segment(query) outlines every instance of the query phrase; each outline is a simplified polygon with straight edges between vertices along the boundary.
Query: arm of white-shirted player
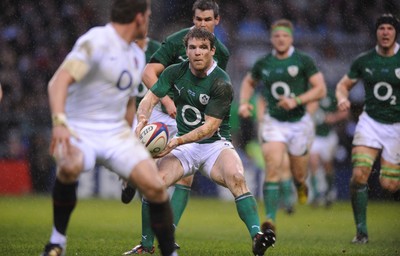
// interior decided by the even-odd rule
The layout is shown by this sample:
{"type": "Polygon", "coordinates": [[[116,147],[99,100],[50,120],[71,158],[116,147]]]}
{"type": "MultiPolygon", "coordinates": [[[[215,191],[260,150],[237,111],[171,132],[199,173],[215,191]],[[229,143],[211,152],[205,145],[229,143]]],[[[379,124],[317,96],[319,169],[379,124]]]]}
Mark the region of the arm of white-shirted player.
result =
{"type": "Polygon", "coordinates": [[[129,102],[128,100],[127,108],[125,116],[125,118],[130,126],[132,127],[134,118],[136,111],[136,97],[130,97],[129,102]]]}

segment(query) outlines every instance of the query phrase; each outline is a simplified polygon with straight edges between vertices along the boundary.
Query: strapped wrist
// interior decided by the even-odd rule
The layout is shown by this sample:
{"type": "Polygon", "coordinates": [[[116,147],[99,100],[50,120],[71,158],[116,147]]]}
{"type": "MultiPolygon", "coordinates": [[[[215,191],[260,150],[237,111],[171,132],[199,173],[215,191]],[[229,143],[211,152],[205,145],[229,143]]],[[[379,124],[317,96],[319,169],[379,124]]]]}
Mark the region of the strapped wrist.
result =
{"type": "Polygon", "coordinates": [[[61,126],[68,127],[67,117],[66,117],[65,113],[56,113],[52,115],[52,125],[53,127],[57,126],[61,126]]]}
{"type": "Polygon", "coordinates": [[[240,100],[240,105],[245,104],[249,104],[249,100],[243,99],[240,100]]]}
{"type": "Polygon", "coordinates": [[[302,105],[302,100],[297,96],[294,98],[298,106],[299,104],[299,106],[302,105]]]}

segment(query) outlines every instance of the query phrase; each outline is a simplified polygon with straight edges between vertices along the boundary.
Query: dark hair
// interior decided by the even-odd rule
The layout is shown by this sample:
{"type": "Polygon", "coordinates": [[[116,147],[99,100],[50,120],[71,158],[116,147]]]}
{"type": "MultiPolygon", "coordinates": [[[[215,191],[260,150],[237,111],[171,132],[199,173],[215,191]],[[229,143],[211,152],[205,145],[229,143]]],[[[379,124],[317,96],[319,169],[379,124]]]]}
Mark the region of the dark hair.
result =
{"type": "Polygon", "coordinates": [[[210,42],[210,49],[215,48],[215,42],[216,40],[214,34],[203,28],[199,28],[193,27],[195,28],[190,29],[188,33],[185,35],[184,40],[184,44],[186,48],[188,47],[188,43],[189,39],[196,38],[196,39],[209,40],[210,42]]]}
{"type": "Polygon", "coordinates": [[[111,21],[114,22],[122,24],[127,24],[131,22],[135,19],[136,15],[140,13],[145,13],[148,7],[148,0],[114,0],[111,7],[111,21]]]}
{"type": "Polygon", "coordinates": [[[393,26],[395,28],[396,32],[396,38],[397,38],[400,28],[400,23],[398,19],[396,17],[389,13],[385,13],[387,14],[383,14],[377,19],[375,27],[375,31],[377,30],[380,25],[385,24],[389,24],[393,26]]]}
{"type": "Polygon", "coordinates": [[[194,15],[196,9],[202,10],[200,11],[213,10],[214,14],[214,18],[217,18],[219,15],[219,7],[215,0],[197,0],[193,5],[192,10],[194,15]]]}

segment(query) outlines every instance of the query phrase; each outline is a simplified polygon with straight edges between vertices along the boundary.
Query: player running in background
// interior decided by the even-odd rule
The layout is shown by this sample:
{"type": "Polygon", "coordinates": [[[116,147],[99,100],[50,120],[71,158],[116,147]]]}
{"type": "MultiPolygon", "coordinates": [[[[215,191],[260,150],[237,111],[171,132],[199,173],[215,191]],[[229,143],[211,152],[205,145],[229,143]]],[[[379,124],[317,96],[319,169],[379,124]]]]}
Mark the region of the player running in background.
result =
{"type": "Polygon", "coordinates": [[[247,227],[253,242],[253,255],[264,255],[265,250],[275,243],[275,236],[272,230],[265,227],[260,229],[259,219],[256,201],[246,185],[243,166],[241,161],[231,142],[231,138],[229,121],[231,104],[233,99],[233,89],[228,74],[219,67],[213,59],[215,52],[215,36],[207,30],[199,28],[192,28],[185,37],[185,44],[188,61],[168,67],[161,75],[157,82],[146,95],[139,106],[137,115],[138,121],[137,134],[146,123],[154,106],[173,88],[173,98],[177,108],[177,113],[176,117],[178,130],[178,135],[170,140],[166,149],[158,156],[162,157],[158,162],[159,172],[167,186],[171,186],[182,177],[192,175],[198,171],[218,184],[228,188],[234,196],[238,214],[247,227]]]}
{"type": "Polygon", "coordinates": [[[261,137],[262,149],[266,165],[266,172],[263,193],[267,220],[273,225],[276,221],[276,215],[279,203],[279,183],[283,171],[285,154],[289,155],[290,168],[292,172],[298,195],[298,199],[301,204],[307,203],[308,191],[306,180],[310,146],[314,135],[314,125],[310,115],[305,111],[305,104],[321,99],[326,93],[326,88],[323,76],[317,69],[312,59],[307,55],[293,48],[293,24],[288,20],[281,19],[273,23],[271,27],[271,40],[273,51],[256,62],[251,71],[244,78],[241,86],[239,114],[243,117],[248,117],[253,106],[248,103],[259,80],[265,87],[263,95],[267,105],[261,130],[261,137]]]}
{"type": "MultiPolygon", "coordinates": [[[[169,66],[187,60],[186,50],[183,41],[184,36],[193,28],[203,28],[214,34],[215,27],[220,23],[219,6],[214,0],[197,0],[193,5],[192,9],[193,13],[193,27],[183,29],[167,37],[161,46],[151,58],[149,63],[146,66],[143,75],[143,81],[149,89],[156,83],[161,73],[169,66]]],[[[193,180],[193,175],[183,178],[175,184],[173,194],[171,198],[171,205],[173,209],[174,217],[174,226],[176,228],[185,209],[188,202],[193,180]]],[[[168,95],[161,100],[162,103],[157,104],[152,112],[149,123],[156,122],[162,122],[166,124],[171,134],[172,130],[176,135],[176,108],[172,98],[173,90],[168,95]]],[[[140,244],[136,246],[131,250],[125,253],[126,255],[133,254],[140,254],[148,252],[154,252],[154,236],[150,228],[146,200],[144,200],[142,212],[142,238],[140,244]]],[[[216,38],[214,59],[220,68],[226,70],[227,64],[229,57],[229,52],[224,44],[216,38]]]]}
{"type": "Polygon", "coordinates": [[[334,197],[333,193],[335,172],[334,167],[334,160],[338,145],[339,139],[335,127],[338,123],[347,119],[349,111],[341,111],[337,109],[337,103],[334,91],[329,89],[326,97],[320,100],[318,109],[314,115],[314,121],[316,125],[316,135],[310,151],[310,162],[309,162],[311,177],[311,188],[313,196],[312,203],[313,206],[318,206],[319,203],[323,202],[326,206],[330,206],[332,204],[334,197]],[[323,195],[321,194],[318,182],[317,172],[322,168],[323,173],[327,186],[326,190],[323,195]]]}
{"type": "Polygon", "coordinates": [[[364,244],[368,242],[367,220],[368,180],[375,160],[380,156],[380,183],[383,188],[391,192],[395,192],[399,189],[400,181],[400,92],[400,56],[399,45],[396,41],[400,28],[399,20],[391,14],[384,14],[376,20],[376,33],[377,43],[376,47],[358,56],[351,65],[350,70],[337,84],[336,93],[339,110],[350,110],[349,92],[358,80],[362,80],[365,92],[365,100],[364,111],[360,116],[356,128],[353,140],[352,159],[353,171],[350,183],[351,200],[356,226],[356,235],[352,241],[353,243],[364,244]]]}
{"type": "Polygon", "coordinates": [[[77,202],[76,190],[80,173],[93,169],[96,163],[103,165],[136,186],[149,202],[151,224],[159,242],[162,255],[177,255],[174,251],[174,231],[172,225],[172,213],[169,202],[168,193],[162,180],[158,174],[156,164],[148,152],[135,136],[125,117],[128,101],[133,93],[135,87],[139,85],[145,61],[143,52],[133,41],[145,37],[148,28],[151,0],[115,0],[111,7],[111,22],[104,26],[92,28],[78,39],[74,46],[49,83],[48,89],[53,125],[50,152],[54,155],[57,165],[57,175],[53,191],[53,229],[49,242],[44,249],[42,256],[57,256],[65,254],[67,240],[66,233],[69,220],[77,202]]]}

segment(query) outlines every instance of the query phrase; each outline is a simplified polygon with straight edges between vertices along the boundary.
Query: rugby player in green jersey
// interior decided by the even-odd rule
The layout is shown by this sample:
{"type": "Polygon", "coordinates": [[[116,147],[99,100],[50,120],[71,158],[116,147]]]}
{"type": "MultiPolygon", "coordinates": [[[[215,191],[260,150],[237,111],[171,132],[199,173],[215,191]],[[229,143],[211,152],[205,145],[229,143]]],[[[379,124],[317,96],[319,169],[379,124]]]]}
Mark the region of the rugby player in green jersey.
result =
{"type": "Polygon", "coordinates": [[[349,111],[342,111],[338,110],[334,89],[329,89],[326,97],[319,101],[318,108],[314,114],[314,121],[316,125],[316,135],[310,150],[310,160],[309,164],[311,176],[311,189],[313,196],[312,205],[317,207],[320,203],[324,203],[327,207],[332,204],[334,197],[334,177],[335,173],[334,166],[334,160],[338,146],[339,140],[335,127],[338,123],[347,119],[349,111]],[[322,170],[325,181],[327,186],[325,191],[322,194],[319,187],[317,174],[319,170],[322,170]]]}
{"type": "MultiPolygon", "coordinates": [[[[197,0],[193,5],[192,9],[193,13],[193,27],[183,29],[167,37],[163,42],[161,46],[152,56],[143,73],[143,82],[149,89],[156,83],[161,73],[169,66],[187,60],[186,50],[183,41],[184,36],[193,28],[203,28],[214,34],[215,27],[220,23],[219,6],[214,0],[197,0]]],[[[185,209],[188,202],[193,180],[193,175],[183,178],[175,184],[171,200],[174,216],[174,226],[176,228],[185,209]]],[[[160,103],[155,107],[148,122],[162,122],[166,124],[172,136],[176,133],[176,107],[172,99],[172,90],[168,95],[161,100],[162,104],[160,103]]],[[[136,246],[125,255],[148,253],[149,252],[154,252],[154,237],[148,221],[148,207],[145,200],[142,211],[142,238],[140,244],[136,246]]],[[[229,51],[221,41],[216,38],[215,47],[215,53],[213,58],[220,68],[226,70],[229,57],[229,51]]],[[[179,248],[177,243],[175,247],[179,248]]]]}
{"type": "Polygon", "coordinates": [[[244,169],[241,161],[231,142],[230,126],[229,122],[231,105],[233,98],[233,90],[230,79],[227,73],[221,69],[213,59],[215,52],[215,36],[207,30],[200,28],[193,28],[187,34],[184,39],[188,61],[173,65],[164,70],[156,84],[149,91],[139,105],[137,114],[138,120],[137,133],[145,125],[154,107],[172,88],[174,93],[173,98],[177,108],[176,118],[178,130],[178,135],[170,140],[165,150],[160,153],[158,163],[159,173],[167,186],[171,186],[182,177],[192,175],[198,171],[218,184],[228,188],[234,196],[238,214],[247,227],[253,242],[253,255],[264,255],[265,250],[275,243],[275,234],[270,228],[260,226],[256,200],[248,189],[244,176],[244,169]]]}
{"type": "Polygon", "coordinates": [[[399,189],[400,181],[400,67],[400,56],[399,45],[396,41],[400,27],[398,19],[390,14],[384,14],[376,20],[376,33],[377,43],[376,47],[358,56],[351,65],[350,70],[337,84],[336,93],[339,110],[346,110],[350,109],[349,92],[358,80],[362,80],[365,92],[365,100],[364,111],[360,116],[356,128],[353,140],[352,159],[353,171],[350,183],[351,200],[356,227],[356,235],[352,241],[353,243],[364,244],[368,242],[368,236],[366,219],[368,195],[368,181],[374,162],[380,154],[380,183],[383,188],[391,192],[395,192],[399,189]]]}
{"type": "Polygon", "coordinates": [[[244,78],[241,86],[239,114],[243,117],[249,117],[252,106],[249,101],[259,80],[265,86],[263,95],[266,102],[266,108],[261,127],[260,136],[264,158],[266,165],[266,172],[263,192],[267,222],[274,226],[276,219],[276,214],[279,203],[279,182],[285,169],[285,155],[289,156],[290,167],[297,190],[299,202],[303,204],[307,202],[308,196],[308,189],[305,182],[306,180],[310,146],[314,135],[314,125],[310,115],[305,111],[305,105],[311,102],[316,101],[324,97],[326,93],[326,86],[322,74],[317,69],[313,61],[309,56],[293,47],[293,26],[290,21],[283,19],[273,23],[271,27],[271,40],[273,52],[257,60],[252,69],[244,78]]]}

